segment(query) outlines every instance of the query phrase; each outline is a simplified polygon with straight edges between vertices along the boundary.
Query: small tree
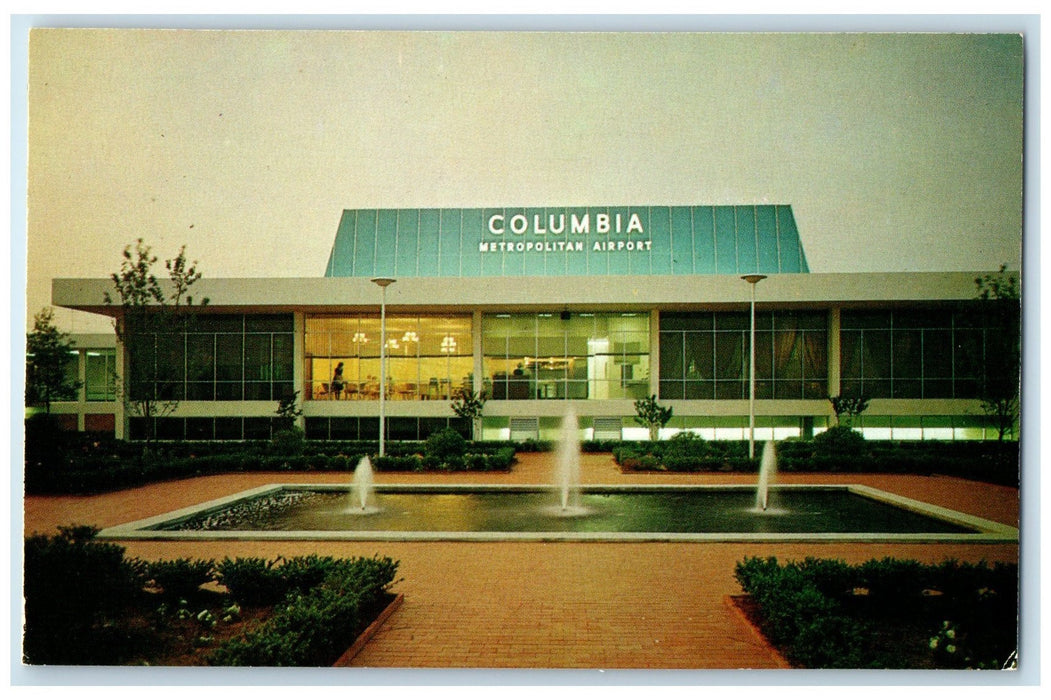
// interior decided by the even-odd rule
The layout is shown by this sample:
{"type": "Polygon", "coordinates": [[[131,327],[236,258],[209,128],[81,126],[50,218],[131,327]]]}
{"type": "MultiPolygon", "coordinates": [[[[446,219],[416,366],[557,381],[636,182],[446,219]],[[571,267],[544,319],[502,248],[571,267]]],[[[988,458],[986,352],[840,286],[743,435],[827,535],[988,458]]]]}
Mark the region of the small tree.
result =
{"type": "Polygon", "coordinates": [[[305,435],[302,429],[294,423],[303,412],[297,405],[298,391],[294,392],[280,399],[275,413],[279,416],[278,424],[270,443],[275,453],[287,455],[301,454],[305,447],[305,435]]]}
{"type": "Polygon", "coordinates": [[[480,433],[480,421],[487,398],[484,392],[478,393],[466,387],[462,387],[458,391],[451,405],[452,409],[457,416],[470,421],[472,432],[472,439],[477,440],[480,433]]]}
{"type": "Polygon", "coordinates": [[[287,429],[294,427],[295,420],[303,414],[303,411],[298,407],[297,403],[299,392],[298,390],[278,400],[278,407],[275,412],[279,417],[282,428],[287,429]]]}
{"type": "Polygon", "coordinates": [[[844,426],[848,428],[853,428],[854,420],[863,412],[867,409],[869,402],[869,398],[859,397],[854,397],[834,396],[836,397],[828,397],[836,416],[837,426],[844,426]]]}
{"type": "Polygon", "coordinates": [[[636,412],[635,422],[649,430],[650,441],[655,441],[659,439],[659,430],[666,425],[672,416],[672,407],[663,407],[658,404],[654,394],[647,398],[636,400],[634,404],[636,412]]]}
{"type": "Polygon", "coordinates": [[[44,307],[34,318],[34,329],[27,337],[26,378],[26,393],[25,398],[27,406],[42,405],[46,413],[50,413],[51,401],[74,399],[81,384],[79,380],[69,376],[67,370],[75,345],[67,334],[58,330],[53,321],[53,310],[49,307],[44,307]]]}
{"type": "Polygon", "coordinates": [[[999,440],[1003,441],[1007,435],[1014,434],[1018,420],[1021,358],[1020,295],[1017,277],[1006,272],[1006,265],[1001,265],[997,273],[975,278],[976,297],[979,302],[985,336],[984,374],[979,399],[983,411],[997,430],[999,440]]]}
{"type": "MultiPolygon", "coordinates": [[[[139,237],[133,250],[131,245],[125,247],[120,271],[111,275],[116,294],[116,299],[106,292],[103,299],[107,305],[119,305],[122,309],[114,321],[115,332],[122,344],[131,354],[129,377],[118,384],[120,395],[130,413],[145,419],[145,440],[147,452],[155,432],[156,419],[173,413],[178,406],[183,378],[181,363],[173,360],[182,356],[183,339],[192,319],[191,309],[195,303],[188,290],[202,277],[196,269],[197,262],[187,263],[184,245],[175,258],[164,261],[169,283],[163,284],[151,271],[157,259],[139,237]]],[[[202,298],[198,305],[207,306],[208,298],[202,298]]]]}

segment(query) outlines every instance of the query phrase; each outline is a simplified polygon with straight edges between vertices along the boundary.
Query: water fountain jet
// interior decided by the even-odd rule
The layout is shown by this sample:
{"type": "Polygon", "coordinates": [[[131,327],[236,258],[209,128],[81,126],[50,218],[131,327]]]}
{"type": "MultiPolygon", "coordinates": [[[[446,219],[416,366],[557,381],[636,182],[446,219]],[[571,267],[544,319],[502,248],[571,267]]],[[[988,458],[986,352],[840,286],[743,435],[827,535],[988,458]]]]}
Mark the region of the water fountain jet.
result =
{"type": "Polygon", "coordinates": [[[777,461],[774,441],[767,441],[764,446],[763,452],[760,464],[756,496],[756,509],[763,511],[767,511],[769,504],[769,486],[776,479],[777,467],[777,461]]]}
{"type": "Polygon", "coordinates": [[[350,494],[350,504],[346,512],[365,513],[376,510],[372,503],[374,498],[373,469],[369,457],[365,454],[358,463],[354,471],[352,488],[350,494]]]}
{"type": "Polygon", "coordinates": [[[577,515],[583,512],[580,503],[580,440],[578,419],[573,408],[569,406],[564,417],[556,464],[555,483],[559,493],[559,503],[561,514],[566,515],[577,515]]]}

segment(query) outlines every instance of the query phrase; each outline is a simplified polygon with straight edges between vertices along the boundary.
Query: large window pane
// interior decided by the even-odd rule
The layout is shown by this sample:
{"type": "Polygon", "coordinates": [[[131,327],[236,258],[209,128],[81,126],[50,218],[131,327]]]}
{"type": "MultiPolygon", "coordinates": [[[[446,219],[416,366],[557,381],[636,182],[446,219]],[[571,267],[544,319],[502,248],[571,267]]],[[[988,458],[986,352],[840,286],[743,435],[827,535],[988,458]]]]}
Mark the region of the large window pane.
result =
{"type": "MultiPolygon", "coordinates": [[[[243,371],[244,363],[242,359],[244,341],[241,335],[220,334],[215,336],[216,350],[216,361],[215,376],[218,381],[229,382],[240,382],[243,378],[243,371]]],[[[268,339],[270,336],[262,336],[268,339]]],[[[248,336],[252,338],[257,336],[248,336]]]]}
{"type": "Polygon", "coordinates": [[[922,376],[922,332],[918,330],[906,330],[896,329],[893,335],[893,377],[898,378],[917,378],[922,376]]]}
{"type": "Polygon", "coordinates": [[[741,378],[747,375],[747,369],[746,334],[738,333],[717,333],[715,339],[716,354],[715,359],[715,377],[720,380],[741,378]]]}
{"type": "Polygon", "coordinates": [[[684,365],[684,335],[680,333],[660,333],[660,372],[662,378],[682,378],[684,365]]]}
{"type": "Polygon", "coordinates": [[[677,375],[683,372],[686,379],[714,379],[715,358],[714,347],[714,336],[710,333],[704,333],[688,332],[683,335],[685,367],[676,368],[672,367],[670,371],[677,375]]]}
{"type": "Polygon", "coordinates": [[[288,381],[292,380],[294,368],[294,342],[291,334],[273,334],[272,339],[272,370],[274,379],[288,381]]]}
{"type": "Polygon", "coordinates": [[[890,331],[871,330],[864,333],[863,338],[862,373],[863,377],[876,379],[891,378],[891,361],[892,355],[890,331]]]}
{"type": "Polygon", "coordinates": [[[267,334],[253,334],[244,337],[244,376],[247,381],[269,381],[271,377],[271,336],[267,334]]]}
{"type": "Polygon", "coordinates": [[[952,335],[950,330],[926,330],[923,334],[923,373],[925,378],[951,378],[953,374],[952,367],[952,335]]]}

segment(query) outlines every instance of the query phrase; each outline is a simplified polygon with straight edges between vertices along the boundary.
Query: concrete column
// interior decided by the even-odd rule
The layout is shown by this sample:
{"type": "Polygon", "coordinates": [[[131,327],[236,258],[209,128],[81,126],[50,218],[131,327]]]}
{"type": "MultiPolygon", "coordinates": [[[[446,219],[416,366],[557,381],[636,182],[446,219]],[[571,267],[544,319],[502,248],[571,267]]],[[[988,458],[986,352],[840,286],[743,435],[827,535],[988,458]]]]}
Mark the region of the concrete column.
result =
{"type": "Polygon", "coordinates": [[[827,346],[828,396],[838,396],[841,392],[841,377],[840,354],[841,311],[839,307],[833,307],[828,314],[828,327],[827,346]]]}
{"type": "Polygon", "coordinates": [[[650,365],[650,395],[659,395],[659,380],[660,374],[659,331],[660,315],[658,309],[652,309],[650,313],[649,343],[650,365]]]}
{"type": "Polygon", "coordinates": [[[473,376],[472,387],[474,392],[478,394],[483,390],[483,354],[482,331],[482,314],[481,310],[475,309],[472,315],[472,344],[473,366],[473,376]]]}

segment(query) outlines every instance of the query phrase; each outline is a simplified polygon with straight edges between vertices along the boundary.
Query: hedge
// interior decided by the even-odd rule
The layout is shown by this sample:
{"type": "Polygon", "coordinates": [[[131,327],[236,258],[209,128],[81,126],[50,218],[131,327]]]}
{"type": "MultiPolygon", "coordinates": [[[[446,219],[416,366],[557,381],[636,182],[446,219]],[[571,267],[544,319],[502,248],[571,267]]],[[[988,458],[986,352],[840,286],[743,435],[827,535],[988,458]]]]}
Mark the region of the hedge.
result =
{"type": "MultiPolygon", "coordinates": [[[[342,448],[325,443],[308,442],[302,454],[274,454],[269,452],[269,443],[180,443],[166,444],[145,455],[140,444],[112,441],[87,451],[72,449],[61,459],[45,464],[26,464],[26,492],[32,494],[64,493],[89,494],[122,489],[168,479],[179,479],[212,474],[267,471],[308,472],[352,472],[364,456],[376,454],[368,450],[372,443],[343,443],[342,448]]],[[[392,443],[385,458],[371,457],[374,468],[380,471],[507,471],[515,460],[515,447],[509,443],[467,444],[468,452],[459,459],[429,460],[422,453],[424,443],[392,443]]]]}
{"type": "MultiPolygon", "coordinates": [[[[839,454],[817,441],[787,440],[776,443],[778,470],[784,472],[881,473],[941,474],[1018,487],[1019,479],[1019,447],[1015,442],[863,441],[864,453],[839,454]]],[[[697,437],[683,438],[681,434],[670,440],[655,442],[622,443],[613,450],[614,459],[624,469],[636,471],[742,472],[755,474],[758,470],[759,456],[749,461],[746,441],[708,441],[697,437]]]]}
{"type": "Polygon", "coordinates": [[[777,558],[749,557],[735,565],[735,578],[758,606],[760,629],[794,666],[809,668],[1001,668],[1017,647],[1018,566],[1014,564],[961,563],[951,559],[935,565],[891,558],[872,560],[853,566],[838,560],[808,558],[801,562],[778,563],[777,558]]]}

